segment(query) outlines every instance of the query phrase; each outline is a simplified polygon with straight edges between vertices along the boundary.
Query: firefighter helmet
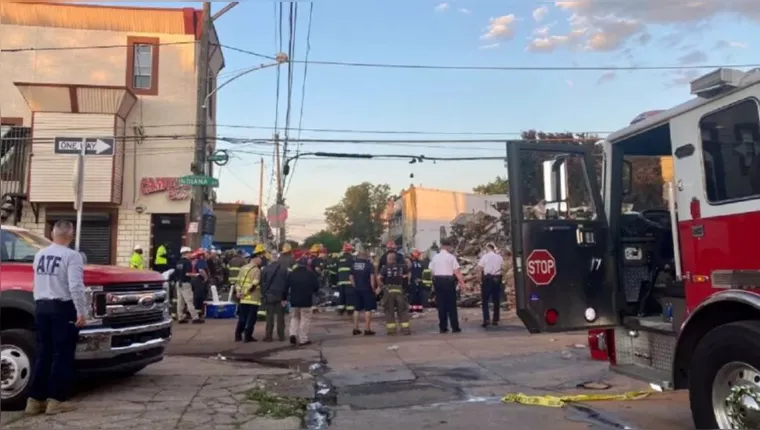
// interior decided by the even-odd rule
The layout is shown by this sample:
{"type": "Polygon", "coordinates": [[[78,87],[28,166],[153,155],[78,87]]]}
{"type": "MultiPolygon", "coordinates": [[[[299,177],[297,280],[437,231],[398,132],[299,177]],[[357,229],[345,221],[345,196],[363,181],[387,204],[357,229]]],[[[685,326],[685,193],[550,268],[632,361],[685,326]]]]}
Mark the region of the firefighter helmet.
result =
{"type": "Polygon", "coordinates": [[[415,249],[413,249],[410,254],[411,257],[414,258],[419,258],[421,254],[419,250],[415,249]]]}
{"type": "Polygon", "coordinates": [[[342,246],[342,251],[345,252],[352,252],[353,250],[353,246],[349,243],[344,243],[343,248],[342,246]]]}
{"type": "Polygon", "coordinates": [[[389,241],[386,246],[387,249],[390,250],[395,250],[396,248],[396,243],[392,241],[389,241]]]}
{"type": "Polygon", "coordinates": [[[292,251],[292,247],[289,243],[285,243],[282,247],[281,252],[284,253],[288,253],[292,251]]]}
{"type": "Polygon", "coordinates": [[[259,243],[254,247],[253,254],[255,255],[262,254],[266,253],[266,250],[263,244],[259,243]]]}
{"type": "Polygon", "coordinates": [[[318,254],[319,253],[321,249],[321,245],[319,244],[313,244],[310,249],[309,252],[314,254],[318,254]]]}

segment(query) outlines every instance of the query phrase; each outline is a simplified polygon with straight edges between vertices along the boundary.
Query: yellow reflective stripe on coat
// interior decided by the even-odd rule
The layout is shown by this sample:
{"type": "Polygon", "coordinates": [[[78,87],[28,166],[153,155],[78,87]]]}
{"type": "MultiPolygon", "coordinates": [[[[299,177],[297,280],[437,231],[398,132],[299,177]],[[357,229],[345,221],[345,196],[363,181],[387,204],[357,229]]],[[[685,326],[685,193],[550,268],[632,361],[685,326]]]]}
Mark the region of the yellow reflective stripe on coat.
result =
{"type": "Polygon", "coordinates": [[[506,395],[502,398],[502,402],[507,403],[517,403],[525,405],[530,405],[559,408],[564,406],[568,403],[599,401],[614,401],[639,400],[650,396],[653,392],[647,392],[639,391],[637,392],[628,392],[621,394],[588,394],[561,396],[551,396],[547,395],[539,396],[533,396],[520,393],[511,393],[506,395]]]}
{"type": "Polygon", "coordinates": [[[408,328],[410,327],[410,323],[408,322],[403,322],[399,325],[401,325],[401,328],[408,328]]]}

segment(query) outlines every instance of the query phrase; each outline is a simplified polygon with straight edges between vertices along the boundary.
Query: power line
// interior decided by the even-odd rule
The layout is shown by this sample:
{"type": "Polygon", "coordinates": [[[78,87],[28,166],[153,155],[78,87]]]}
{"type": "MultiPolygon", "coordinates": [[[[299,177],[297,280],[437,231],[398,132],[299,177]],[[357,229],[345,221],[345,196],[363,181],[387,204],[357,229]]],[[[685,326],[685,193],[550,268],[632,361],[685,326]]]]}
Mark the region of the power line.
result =
{"type": "MultiPolygon", "coordinates": [[[[90,50],[123,48],[128,48],[132,45],[126,44],[110,44],[108,45],[96,45],[74,46],[42,47],[10,48],[0,49],[0,53],[10,53],[33,52],[58,51],[90,50]]],[[[168,42],[153,44],[151,45],[158,46],[189,45],[199,43],[196,41],[183,41],[179,42],[168,42]]]]}
{"type": "MultiPolygon", "coordinates": [[[[494,66],[455,65],[410,64],[396,63],[385,63],[342,61],[310,60],[309,63],[315,65],[336,66],[370,68],[401,69],[436,70],[483,71],[602,71],[635,71],[658,70],[662,71],[673,70],[692,70],[726,68],[753,68],[760,67],[758,63],[742,64],[718,64],[684,65],[624,66],[494,66]]],[[[264,59],[275,60],[275,57],[257,52],[231,46],[220,44],[221,47],[264,59]]],[[[291,59],[292,63],[301,63],[304,61],[291,59]]]]}
{"type": "MultiPolygon", "coordinates": [[[[297,138],[300,140],[303,129],[302,126],[304,113],[306,89],[306,85],[308,74],[309,55],[311,50],[311,36],[314,2],[310,3],[307,29],[306,44],[306,50],[304,62],[302,87],[301,90],[301,96],[297,138]]],[[[284,192],[286,194],[292,182],[298,160],[297,158],[291,167],[291,171],[284,192]]],[[[297,145],[296,155],[300,154],[301,142],[299,141],[297,145]]]]}
{"type": "MultiPolygon", "coordinates": [[[[402,69],[480,71],[633,71],[656,70],[664,71],[671,70],[688,70],[730,68],[753,68],[760,67],[759,63],[738,64],[671,65],[637,66],[578,66],[574,67],[564,66],[492,66],[458,65],[409,64],[399,63],[385,63],[318,60],[310,60],[310,64],[319,65],[369,68],[402,69]]],[[[14,48],[0,49],[0,53],[8,53],[56,51],[88,50],[126,48],[131,45],[125,44],[112,44],[108,45],[70,46],[40,47],[14,48]]],[[[270,60],[277,60],[274,56],[264,54],[224,44],[211,44],[227,49],[270,60]]],[[[157,46],[163,46],[197,44],[197,41],[174,42],[158,43],[157,46]]],[[[280,48],[282,48],[282,28],[280,28],[280,48]]],[[[303,63],[303,60],[290,60],[295,63],[303,63]]]]}
{"type": "MultiPolygon", "coordinates": [[[[525,131],[505,131],[501,132],[471,131],[457,131],[451,132],[443,131],[421,130],[382,130],[339,128],[303,128],[299,127],[291,130],[300,132],[321,133],[352,134],[407,135],[425,135],[458,136],[521,136],[525,131]]],[[[266,130],[276,130],[272,126],[233,124],[216,124],[217,128],[245,129],[266,130]]],[[[48,128],[35,126],[34,130],[44,130],[48,131],[65,130],[101,130],[103,127],[50,127],[48,128]]],[[[194,124],[154,124],[152,125],[141,125],[144,128],[196,127],[194,124]]],[[[615,131],[569,131],[561,131],[562,133],[583,134],[593,134],[597,135],[613,133],[615,131]]]]}

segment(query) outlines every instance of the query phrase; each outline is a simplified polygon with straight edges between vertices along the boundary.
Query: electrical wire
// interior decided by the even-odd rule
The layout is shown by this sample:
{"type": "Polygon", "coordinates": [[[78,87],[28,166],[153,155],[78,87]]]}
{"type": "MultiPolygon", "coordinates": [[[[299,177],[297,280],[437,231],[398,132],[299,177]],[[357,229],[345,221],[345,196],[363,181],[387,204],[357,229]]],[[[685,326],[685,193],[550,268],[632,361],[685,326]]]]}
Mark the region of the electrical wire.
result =
{"type": "MultiPolygon", "coordinates": [[[[8,48],[0,49],[0,53],[11,53],[34,52],[59,51],[91,50],[107,49],[127,48],[132,45],[126,44],[111,44],[109,45],[62,46],[56,47],[38,47],[16,48],[8,48]]],[[[184,45],[195,44],[199,41],[181,41],[179,42],[167,42],[152,44],[152,45],[161,47],[162,46],[184,45]]]]}
{"type": "MultiPolygon", "coordinates": [[[[668,65],[638,66],[494,66],[455,65],[410,64],[396,63],[383,63],[344,61],[311,60],[308,62],[313,65],[338,66],[368,68],[401,69],[434,70],[485,71],[543,71],[547,72],[556,71],[641,71],[652,70],[656,71],[712,69],[725,68],[753,68],[760,67],[759,63],[737,64],[668,65]]],[[[220,43],[220,47],[261,58],[275,60],[276,57],[220,43]]],[[[302,64],[303,60],[290,59],[291,62],[302,64]]]]}
{"type": "MultiPolygon", "coordinates": [[[[760,63],[728,64],[712,64],[684,65],[676,64],[644,66],[645,65],[632,66],[494,66],[416,64],[343,61],[317,60],[309,60],[310,64],[315,65],[366,68],[437,70],[482,71],[538,71],[542,72],[575,71],[669,71],[729,68],[747,69],[760,67],[760,63]]],[[[0,49],[0,53],[9,53],[57,51],[88,50],[126,48],[130,45],[118,44],[120,45],[99,45],[79,46],[10,48],[0,49]]],[[[264,54],[224,44],[210,44],[223,48],[261,58],[276,60],[274,56],[264,54]]],[[[181,42],[170,42],[156,44],[160,46],[196,44],[198,41],[185,41],[181,42]]],[[[289,60],[294,63],[303,63],[304,60],[289,60]]]]}
{"type": "MultiPolygon", "coordinates": [[[[525,131],[482,132],[476,131],[456,131],[452,132],[423,130],[382,130],[339,128],[303,128],[299,127],[291,130],[300,132],[319,133],[352,134],[407,135],[429,135],[452,136],[521,136],[525,131]]],[[[274,130],[273,126],[233,124],[216,124],[216,128],[244,129],[265,130],[274,130]]],[[[41,127],[35,125],[34,130],[45,130],[49,131],[66,130],[102,130],[102,127],[41,127]]],[[[195,124],[153,124],[151,125],[142,125],[143,128],[178,128],[183,127],[194,128],[195,124]]],[[[610,134],[615,131],[562,131],[562,133],[583,134],[610,134]]]]}
{"type": "MultiPolygon", "coordinates": [[[[311,49],[311,37],[314,2],[311,2],[310,4],[307,28],[306,45],[306,51],[304,59],[303,78],[301,92],[298,127],[298,133],[297,137],[300,141],[301,137],[305,103],[306,87],[308,72],[309,57],[311,49]]],[[[296,158],[291,169],[283,194],[286,195],[294,176],[295,169],[298,163],[298,159],[296,158]]],[[[296,155],[300,155],[301,143],[299,140],[296,150],[296,155]]]]}

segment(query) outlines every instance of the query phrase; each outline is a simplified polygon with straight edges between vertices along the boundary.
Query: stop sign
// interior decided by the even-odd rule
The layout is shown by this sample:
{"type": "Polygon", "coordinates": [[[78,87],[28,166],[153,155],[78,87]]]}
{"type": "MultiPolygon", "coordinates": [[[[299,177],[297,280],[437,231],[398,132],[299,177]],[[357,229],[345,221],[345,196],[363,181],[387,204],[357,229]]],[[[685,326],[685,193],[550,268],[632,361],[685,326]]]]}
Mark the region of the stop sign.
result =
{"type": "Polygon", "coordinates": [[[552,254],[548,250],[542,249],[536,249],[531,252],[526,261],[527,269],[527,275],[532,282],[539,286],[545,286],[551,284],[557,274],[556,261],[552,254]]]}

